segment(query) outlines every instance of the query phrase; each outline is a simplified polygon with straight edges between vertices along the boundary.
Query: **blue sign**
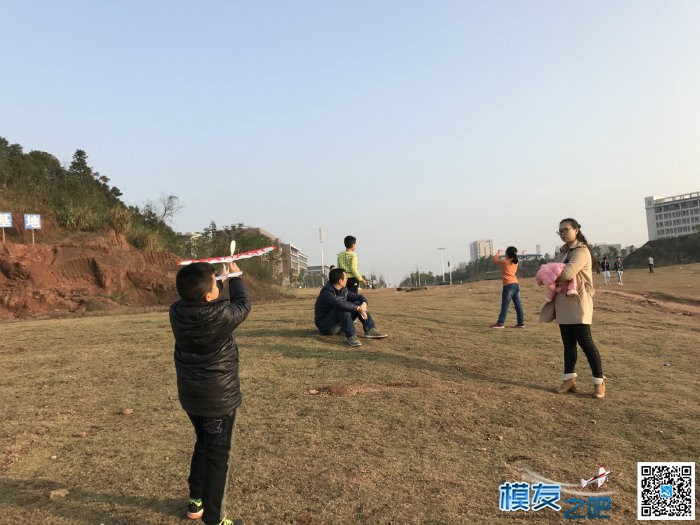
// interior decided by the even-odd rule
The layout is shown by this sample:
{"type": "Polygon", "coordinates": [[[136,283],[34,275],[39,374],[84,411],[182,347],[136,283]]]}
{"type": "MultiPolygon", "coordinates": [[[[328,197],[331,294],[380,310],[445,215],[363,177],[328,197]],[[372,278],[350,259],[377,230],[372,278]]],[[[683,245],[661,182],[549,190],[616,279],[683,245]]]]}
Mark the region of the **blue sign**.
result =
{"type": "Polygon", "coordinates": [[[39,214],[24,214],[24,226],[25,230],[41,229],[41,219],[39,214]]]}
{"type": "Polygon", "coordinates": [[[11,228],[12,226],[12,213],[10,212],[0,212],[0,228],[11,228]]]}

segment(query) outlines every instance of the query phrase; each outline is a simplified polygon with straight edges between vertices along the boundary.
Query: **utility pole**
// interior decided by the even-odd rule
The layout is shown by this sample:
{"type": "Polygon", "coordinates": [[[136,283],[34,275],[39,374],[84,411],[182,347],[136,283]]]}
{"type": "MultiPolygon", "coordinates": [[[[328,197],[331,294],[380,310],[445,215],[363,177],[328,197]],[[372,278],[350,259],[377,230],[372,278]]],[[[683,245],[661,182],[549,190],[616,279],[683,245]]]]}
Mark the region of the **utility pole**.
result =
{"type": "Polygon", "coordinates": [[[323,288],[325,281],[325,269],[324,260],[323,239],[323,232],[322,227],[319,227],[319,234],[321,249],[321,263],[322,261],[321,268],[322,281],[321,285],[323,288]]]}
{"type": "MultiPolygon", "coordinates": [[[[444,258],[444,253],[445,249],[444,247],[442,248],[437,248],[440,253],[441,257],[442,271],[441,278],[441,282],[443,282],[444,284],[445,278],[444,258]]],[[[449,261],[448,263],[448,268],[449,266],[449,261]]]]}

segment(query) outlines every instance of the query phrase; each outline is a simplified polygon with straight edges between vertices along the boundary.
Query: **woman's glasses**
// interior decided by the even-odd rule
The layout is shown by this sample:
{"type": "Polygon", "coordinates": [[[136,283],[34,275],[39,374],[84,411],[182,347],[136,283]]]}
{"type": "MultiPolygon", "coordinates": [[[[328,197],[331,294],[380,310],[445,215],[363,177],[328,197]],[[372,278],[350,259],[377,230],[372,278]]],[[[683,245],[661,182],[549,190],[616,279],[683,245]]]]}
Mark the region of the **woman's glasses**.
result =
{"type": "Polygon", "coordinates": [[[567,232],[572,230],[572,228],[568,228],[564,229],[560,229],[554,233],[560,235],[565,235],[567,232]]]}

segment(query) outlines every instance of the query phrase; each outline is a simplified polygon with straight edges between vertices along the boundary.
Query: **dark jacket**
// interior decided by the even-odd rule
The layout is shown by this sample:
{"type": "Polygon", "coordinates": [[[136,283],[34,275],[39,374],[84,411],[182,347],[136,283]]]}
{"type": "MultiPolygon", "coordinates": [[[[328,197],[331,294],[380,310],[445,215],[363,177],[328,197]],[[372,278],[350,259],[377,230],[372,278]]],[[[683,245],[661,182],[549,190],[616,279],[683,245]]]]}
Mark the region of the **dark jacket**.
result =
{"type": "Polygon", "coordinates": [[[319,321],[325,317],[331,310],[338,309],[343,311],[356,312],[358,304],[353,304],[357,301],[367,303],[367,299],[362,295],[351,292],[345,287],[337,291],[329,282],[321,290],[315,304],[315,323],[318,328],[319,321]]]}
{"type": "Polygon", "coordinates": [[[231,278],[229,282],[230,302],[223,299],[211,302],[187,302],[181,299],[170,306],[170,321],[175,340],[174,358],[177,377],[178,392],[181,405],[187,413],[207,417],[216,417],[232,413],[241,403],[241,397],[238,373],[239,358],[237,345],[233,336],[233,330],[247,318],[251,308],[244,284],[240,278],[231,278]]]}

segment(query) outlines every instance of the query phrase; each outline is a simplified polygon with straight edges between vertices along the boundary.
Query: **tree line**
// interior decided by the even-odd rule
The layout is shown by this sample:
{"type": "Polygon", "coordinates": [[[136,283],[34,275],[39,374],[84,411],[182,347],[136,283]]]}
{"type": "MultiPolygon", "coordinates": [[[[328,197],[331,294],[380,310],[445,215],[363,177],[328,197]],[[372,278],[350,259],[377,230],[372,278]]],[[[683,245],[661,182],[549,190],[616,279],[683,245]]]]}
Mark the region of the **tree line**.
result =
{"type": "MultiPolygon", "coordinates": [[[[0,205],[4,211],[34,213],[41,214],[43,223],[67,232],[94,232],[110,228],[126,237],[127,241],[138,249],[179,252],[180,241],[168,223],[178,208],[178,198],[173,195],[162,197],[160,202],[149,201],[142,207],[126,205],[120,198],[122,194],[119,188],[110,184],[110,179],[92,168],[88,163],[88,154],[80,148],[76,150],[68,167],[64,167],[53,154],[40,151],[24,152],[20,144],[11,144],[4,138],[0,136],[0,205]]],[[[21,226],[17,223],[13,229],[21,234],[21,226]]]]}

